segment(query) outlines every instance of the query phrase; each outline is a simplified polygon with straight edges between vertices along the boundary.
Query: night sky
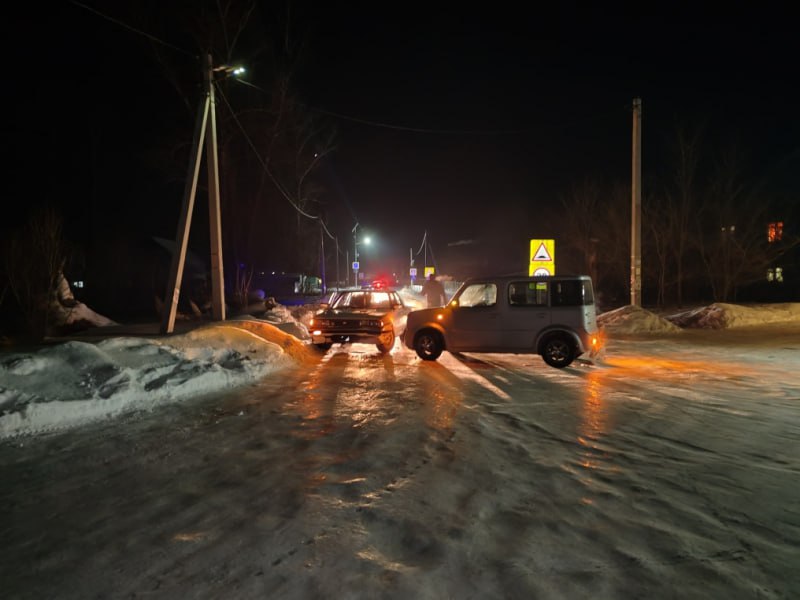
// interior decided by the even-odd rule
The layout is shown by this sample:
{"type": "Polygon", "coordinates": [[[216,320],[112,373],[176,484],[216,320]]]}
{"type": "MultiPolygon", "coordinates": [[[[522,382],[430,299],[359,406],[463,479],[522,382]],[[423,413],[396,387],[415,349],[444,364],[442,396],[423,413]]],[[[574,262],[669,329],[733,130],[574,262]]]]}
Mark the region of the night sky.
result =
{"type": "MultiPolygon", "coordinates": [[[[435,252],[444,257],[448,243],[471,239],[498,250],[498,263],[527,259],[524,241],[530,237],[558,237],[559,200],[571,184],[589,175],[623,183],[630,180],[631,102],[638,95],[643,101],[643,167],[646,174],[663,177],[669,173],[663,148],[678,123],[704,123],[710,142],[724,144],[736,137],[748,152],[750,177],[775,177],[775,185],[785,185],[787,165],[798,165],[797,35],[788,13],[759,7],[748,13],[730,7],[653,10],[640,4],[636,17],[624,5],[559,3],[560,8],[522,8],[499,2],[468,9],[464,3],[298,3],[294,3],[294,32],[306,43],[294,82],[300,98],[338,129],[336,149],[320,173],[331,224],[345,245],[355,220],[379,242],[372,252],[390,268],[407,263],[410,246],[416,251],[427,229],[435,252]]],[[[169,178],[157,165],[164,155],[164,139],[191,135],[194,118],[153,60],[142,37],[69,2],[14,17],[11,35],[4,40],[6,106],[4,157],[10,182],[3,231],[17,227],[31,207],[46,201],[63,207],[71,240],[88,248],[99,230],[172,238],[183,188],[182,176],[169,178]]],[[[170,3],[137,3],[151,16],[135,25],[179,47],[192,49],[183,33],[165,30],[153,16],[170,3]]],[[[253,27],[274,36],[276,3],[263,3],[253,27]]],[[[129,23],[130,3],[86,2],[104,13],[129,23]]],[[[197,64],[176,52],[174,63],[193,73],[197,64]]],[[[263,86],[255,59],[247,77],[263,86]]]]}

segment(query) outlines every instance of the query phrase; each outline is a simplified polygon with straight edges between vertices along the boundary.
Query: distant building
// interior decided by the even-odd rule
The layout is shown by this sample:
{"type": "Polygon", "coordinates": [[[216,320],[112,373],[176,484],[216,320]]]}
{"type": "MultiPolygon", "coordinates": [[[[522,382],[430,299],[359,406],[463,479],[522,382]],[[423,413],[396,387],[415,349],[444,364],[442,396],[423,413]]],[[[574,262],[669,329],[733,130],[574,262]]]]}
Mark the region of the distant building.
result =
{"type": "Polygon", "coordinates": [[[800,226],[783,219],[775,219],[765,224],[765,242],[770,253],[777,256],[768,263],[761,281],[749,287],[746,295],[747,299],[763,302],[795,302],[800,301],[800,242],[800,226]]]}

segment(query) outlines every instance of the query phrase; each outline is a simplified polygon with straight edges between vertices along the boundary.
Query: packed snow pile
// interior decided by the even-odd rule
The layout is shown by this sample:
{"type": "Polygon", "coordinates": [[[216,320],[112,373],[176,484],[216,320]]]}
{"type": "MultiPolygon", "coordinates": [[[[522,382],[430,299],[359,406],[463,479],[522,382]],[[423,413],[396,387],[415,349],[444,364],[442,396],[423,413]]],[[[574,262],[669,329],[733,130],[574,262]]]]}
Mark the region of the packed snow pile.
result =
{"type": "Polygon", "coordinates": [[[599,325],[604,331],[619,334],[658,333],[670,333],[680,331],[679,327],[656,314],[634,305],[628,305],[599,315],[597,319],[599,325]]]}
{"type": "Polygon", "coordinates": [[[800,321],[800,303],[767,304],[747,306],[722,303],[715,303],[709,306],[666,316],[669,321],[684,328],[721,329],[756,325],[770,323],[800,321]]]}
{"type": "Polygon", "coordinates": [[[298,317],[297,314],[292,311],[284,305],[277,304],[259,317],[259,320],[265,321],[273,325],[279,329],[299,339],[304,340],[311,339],[307,327],[298,317]]]}
{"type": "Polygon", "coordinates": [[[97,313],[83,303],[77,301],[74,305],[69,307],[54,303],[53,308],[56,325],[63,328],[77,328],[100,327],[113,326],[119,324],[104,316],[97,313]]]}
{"type": "Polygon", "coordinates": [[[149,410],[165,403],[230,388],[250,382],[292,363],[301,342],[265,323],[258,323],[248,332],[245,322],[222,326],[211,326],[173,337],[154,339],[127,337],[112,338],[96,344],[72,341],[30,353],[15,353],[0,355],[0,438],[23,434],[66,428],[136,410],[149,410]]]}
{"type": "Polygon", "coordinates": [[[85,329],[92,327],[104,327],[118,325],[116,322],[94,311],[86,305],[76,299],[63,273],[59,277],[59,281],[55,296],[50,303],[50,314],[56,327],[63,331],[85,329]]]}

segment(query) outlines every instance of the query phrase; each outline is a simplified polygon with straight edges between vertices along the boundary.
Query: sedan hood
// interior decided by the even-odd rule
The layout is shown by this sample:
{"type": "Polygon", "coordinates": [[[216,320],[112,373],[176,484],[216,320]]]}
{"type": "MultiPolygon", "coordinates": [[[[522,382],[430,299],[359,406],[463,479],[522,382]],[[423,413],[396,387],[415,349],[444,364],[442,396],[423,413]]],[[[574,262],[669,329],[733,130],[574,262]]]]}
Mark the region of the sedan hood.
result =
{"type": "Polygon", "coordinates": [[[366,317],[380,318],[386,315],[388,311],[377,311],[370,309],[329,309],[318,315],[319,317],[326,318],[355,318],[362,319],[366,317]]]}

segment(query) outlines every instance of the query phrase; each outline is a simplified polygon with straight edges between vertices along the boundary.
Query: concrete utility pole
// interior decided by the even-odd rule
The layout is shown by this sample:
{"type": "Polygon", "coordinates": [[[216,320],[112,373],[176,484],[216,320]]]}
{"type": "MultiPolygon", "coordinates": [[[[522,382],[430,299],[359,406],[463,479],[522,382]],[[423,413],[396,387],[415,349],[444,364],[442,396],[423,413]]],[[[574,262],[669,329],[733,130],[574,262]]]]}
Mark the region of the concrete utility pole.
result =
{"type": "Polygon", "coordinates": [[[341,287],[340,272],[340,267],[339,262],[340,258],[340,254],[338,242],[338,237],[335,238],[336,252],[336,285],[337,291],[341,287]]]}
{"type": "MultiPolygon", "coordinates": [[[[352,230],[353,235],[354,239],[354,264],[358,264],[359,258],[358,250],[357,231],[359,225],[358,221],[352,230]]],[[[359,270],[358,268],[354,268],[354,287],[358,287],[358,276],[359,270]]]]}
{"type": "Polygon", "coordinates": [[[642,273],[641,268],[641,139],[642,105],[641,98],[634,98],[633,103],[632,177],[632,215],[631,238],[631,268],[630,283],[631,305],[636,306],[641,306],[642,273]]]}
{"type": "Polygon", "coordinates": [[[320,223],[320,237],[321,245],[320,249],[321,263],[321,268],[322,290],[324,295],[327,288],[326,279],[325,251],[324,240],[324,236],[323,232],[322,223],[320,223]]]}
{"type": "Polygon", "coordinates": [[[215,110],[216,106],[213,76],[214,71],[211,53],[207,57],[206,68],[204,72],[206,89],[209,105],[209,134],[206,139],[209,197],[209,213],[211,256],[212,298],[212,316],[214,320],[224,321],[226,317],[225,312],[224,286],[222,252],[221,217],[221,205],[219,183],[218,152],[215,110]]]}
{"type": "Polygon", "coordinates": [[[161,334],[173,333],[177,310],[189,236],[202,156],[202,148],[205,140],[208,165],[209,208],[210,224],[212,292],[212,315],[215,320],[225,320],[224,291],[222,257],[219,179],[213,78],[214,72],[212,57],[208,53],[204,70],[205,93],[198,110],[191,157],[187,175],[181,212],[176,237],[176,245],[173,254],[161,325],[161,334]]]}

